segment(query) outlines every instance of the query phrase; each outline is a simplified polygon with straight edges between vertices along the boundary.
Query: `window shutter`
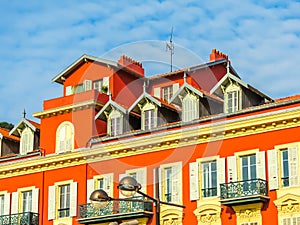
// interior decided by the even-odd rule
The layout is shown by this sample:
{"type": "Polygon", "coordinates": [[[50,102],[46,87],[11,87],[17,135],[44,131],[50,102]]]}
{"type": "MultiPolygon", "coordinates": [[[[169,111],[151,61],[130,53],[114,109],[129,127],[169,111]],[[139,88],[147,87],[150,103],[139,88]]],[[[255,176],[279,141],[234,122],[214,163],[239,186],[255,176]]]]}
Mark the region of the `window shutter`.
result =
{"type": "Polygon", "coordinates": [[[19,196],[18,192],[13,192],[12,195],[12,200],[11,213],[14,214],[18,213],[19,197],[19,196]]]}
{"type": "MultiPolygon", "coordinates": [[[[175,83],[174,85],[173,83],[173,96],[179,89],[179,83],[175,83]]],[[[171,97],[172,97],[172,96],[171,95],[171,97]]]]}
{"type": "Polygon", "coordinates": [[[4,193],[4,215],[9,215],[10,213],[10,193],[6,193],[5,195],[4,193]]]}
{"type": "Polygon", "coordinates": [[[218,159],[217,160],[217,195],[220,196],[220,184],[222,184],[226,182],[225,179],[225,158],[220,158],[218,159]]]}
{"type": "Polygon", "coordinates": [[[160,99],[161,97],[161,88],[159,87],[155,88],[154,89],[154,96],[160,99]]]}
{"type": "Polygon", "coordinates": [[[296,146],[292,146],[288,148],[288,152],[289,168],[289,182],[290,186],[294,186],[298,185],[298,147],[296,146]]]}
{"type": "Polygon", "coordinates": [[[106,174],[104,178],[104,183],[105,191],[107,192],[108,196],[113,197],[113,173],[109,173],[111,174],[106,174]]]}
{"type": "Polygon", "coordinates": [[[140,169],[142,170],[137,171],[137,179],[138,183],[140,183],[142,187],[141,190],[143,193],[147,193],[147,184],[146,179],[147,181],[147,176],[146,167],[144,168],[140,169]]]}
{"type": "Polygon", "coordinates": [[[236,156],[230,156],[228,157],[227,158],[227,164],[228,172],[227,170],[228,174],[228,182],[233,182],[237,181],[237,163],[236,156]]]}
{"type": "Polygon", "coordinates": [[[84,80],[84,90],[87,91],[92,90],[92,81],[90,80],[84,80]]]}
{"type": "Polygon", "coordinates": [[[189,162],[189,167],[190,185],[190,199],[191,201],[200,199],[199,198],[199,163],[197,162],[191,162],[190,164],[189,162]]]}
{"type": "Polygon", "coordinates": [[[54,186],[49,186],[48,189],[48,220],[52,220],[55,219],[55,214],[56,200],[55,202],[56,198],[56,187],[54,186]]]}
{"type": "Polygon", "coordinates": [[[257,178],[261,179],[266,180],[265,163],[266,165],[265,158],[265,152],[263,151],[261,151],[256,153],[256,170],[257,178]]]}
{"type": "Polygon", "coordinates": [[[179,193],[181,189],[180,186],[181,185],[180,178],[180,166],[173,166],[172,169],[172,199],[171,197],[172,202],[176,203],[180,203],[181,201],[181,197],[180,193],[179,193]]]}
{"type": "Polygon", "coordinates": [[[91,194],[95,189],[95,184],[94,179],[88,179],[87,182],[87,197],[86,202],[89,203],[90,201],[89,199],[91,194]]]}
{"type": "Polygon", "coordinates": [[[268,176],[269,190],[273,190],[278,189],[278,167],[277,154],[277,150],[273,149],[275,150],[269,150],[267,151],[268,161],[268,176]]]}
{"type": "Polygon", "coordinates": [[[32,212],[34,213],[38,213],[39,199],[39,188],[36,188],[32,190],[32,212]]]}
{"type": "Polygon", "coordinates": [[[76,216],[77,206],[77,182],[72,182],[70,185],[70,217],[74,217],[76,216]]]}
{"type": "Polygon", "coordinates": [[[103,86],[106,86],[107,88],[107,92],[108,94],[110,89],[109,86],[109,77],[103,77],[103,86]]]}

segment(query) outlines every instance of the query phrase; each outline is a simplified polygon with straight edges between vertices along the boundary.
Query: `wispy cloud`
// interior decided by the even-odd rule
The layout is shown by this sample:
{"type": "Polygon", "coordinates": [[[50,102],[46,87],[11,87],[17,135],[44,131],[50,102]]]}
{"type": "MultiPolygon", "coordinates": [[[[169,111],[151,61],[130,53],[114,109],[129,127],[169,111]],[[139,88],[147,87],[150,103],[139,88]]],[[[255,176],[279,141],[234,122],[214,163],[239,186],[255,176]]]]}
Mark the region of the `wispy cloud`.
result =
{"type": "Polygon", "coordinates": [[[26,4],[17,0],[0,2],[1,19],[0,24],[0,56],[1,60],[0,73],[2,81],[0,85],[0,120],[15,122],[19,120],[25,107],[29,114],[42,110],[42,100],[60,96],[62,92],[61,85],[51,83],[51,79],[84,53],[100,57],[107,56],[117,60],[119,56],[115,53],[128,54],[136,59],[149,63],[144,63],[147,72],[166,70],[168,66],[160,66],[168,63],[169,56],[165,49],[164,43],[169,39],[171,27],[175,27],[173,39],[175,44],[174,65],[183,66],[193,65],[197,62],[207,61],[211,48],[216,48],[228,54],[235,68],[243,79],[264,92],[275,98],[299,93],[299,84],[298,68],[300,44],[300,1],[253,0],[237,1],[233,0],[219,1],[176,0],[172,1],[155,1],[151,0],[141,1],[107,1],[89,0],[84,2],[76,0],[70,1],[39,1],[27,0],[26,4]],[[113,55],[111,49],[115,50],[113,55]]]}

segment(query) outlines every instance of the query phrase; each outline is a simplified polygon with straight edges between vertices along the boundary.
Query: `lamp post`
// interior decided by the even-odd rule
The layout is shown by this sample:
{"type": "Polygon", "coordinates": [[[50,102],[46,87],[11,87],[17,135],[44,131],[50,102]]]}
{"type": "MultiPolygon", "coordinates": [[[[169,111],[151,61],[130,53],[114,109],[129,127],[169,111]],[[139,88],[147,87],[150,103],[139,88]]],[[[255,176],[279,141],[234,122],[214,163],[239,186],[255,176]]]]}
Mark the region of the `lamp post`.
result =
{"type": "MultiPolygon", "coordinates": [[[[148,195],[140,191],[141,187],[141,185],[137,182],[135,178],[128,176],[126,176],[121,179],[118,186],[117,187],[124,196],[129,197],[121,200],[130,201],[137,201],[139,200],[129,199],[128,198],[132,197],[137,193],[149,199],[155,203],[155,213],[156,225],[160,225],[160,205],[162,204],[183,208],[185,208],[185,206],[167,202],[164,202],[159,199],[158,182],[155,182],[157,193],[158,198],[155,198],[148,195]]],[[[108,201],[115,200],[120,200],[118,199],[112,198],[108,196],[106,192],[100,189],[96,190],[91,194],[90,199],[94,207],[103,208],[108,204],[108,201]]]]}

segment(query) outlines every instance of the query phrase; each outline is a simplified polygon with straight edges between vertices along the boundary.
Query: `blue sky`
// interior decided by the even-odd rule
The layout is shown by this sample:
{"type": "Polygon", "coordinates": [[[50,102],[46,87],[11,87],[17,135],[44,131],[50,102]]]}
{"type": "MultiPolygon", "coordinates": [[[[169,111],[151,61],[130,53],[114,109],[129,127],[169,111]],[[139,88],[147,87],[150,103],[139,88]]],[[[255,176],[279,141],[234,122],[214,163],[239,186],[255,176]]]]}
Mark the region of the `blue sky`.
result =
{"type": "Polygon", "coordinates": [[[0,90],[0,121],[16,123],[21,119],[24,107],[27,112],[27,117],[31,119],[31,114],[42,110],[43,100],[62,96],[62,87],[50,80],[83,54],[87,54],[103,58],[117,60],[120,54],[126,54],[144,63],[147,74],[151,74],[168,71],[167,64],[169,60],[169,53],[165,51],[165,43],[169,38],[171,28],[174,28],[173,40],[175,44],[174,65],[178,67],[193,65],[208,61],[210,52],[214,48],[228,54],[233,66],[243,80],[252,85],[273,98],[283,97],[300,93],[300,74],[298,70],[300,59],[300,1],[252,0],[237,1],[233,0],[215,1],[201,0],[187,0],[159,1],[149,0],[137,1],[66,0],[62,1],[12,0],[2,0],[0,4],[1,19],[0,24],[0,56],[1,60],[0,73],[1,77],[0,90]]]}

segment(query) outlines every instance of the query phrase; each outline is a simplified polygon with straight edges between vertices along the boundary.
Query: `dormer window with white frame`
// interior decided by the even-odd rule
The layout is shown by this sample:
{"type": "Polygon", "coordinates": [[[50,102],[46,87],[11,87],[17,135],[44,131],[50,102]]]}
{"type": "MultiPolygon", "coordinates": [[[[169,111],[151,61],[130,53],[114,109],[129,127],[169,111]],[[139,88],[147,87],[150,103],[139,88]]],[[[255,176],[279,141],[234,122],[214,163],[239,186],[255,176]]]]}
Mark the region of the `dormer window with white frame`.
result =
{"type": "Polygon", "coordinates": [[[182,99],[182,120],[183,122],[187,122],[192,121],[199,118],[199,99],[196,95],[189,93],[182,99]]]}
{"type": "Polygon", "coordinates": [[[73,150],[74,148],[74,127],[72,123],[67,121],[62,123],[61,123],[57,129],[56,134],[56,152],[58,153],[62,153],[73,150]]]}
{"type": "Polygon", "coordinates": [[[20,146],[20,154],[23,155],[27,154],[28,152],[33,151],[33,147],[34,137],[33,131],[28,127],[27,127],[22,131],[21,135],[20,146]]]}
{"type": "Polygon", "coordinates": [[[111,137],[112,136],[117,136],[123,133],[123,117],[121,113],[117,110],[115,108],[110,114],[108,118],[109,119],[108,126],[108,131],[111,137]]]}
{"type": "Polygon", "coordinates": [[[237,111],[241,109],[242,103],[242,99],[241,94],[242,94],[240,86],[239,86],[236,84],[231,83],[228,87],[226,87],[224,95],[224,100],[225,112],[228,113],[232,113],[237,111]]]}
{"type": "Polygon", "coordinates": [[[162,87],[158,87],[154,88],[154,96],[158,98],[163,100],[164,101],[169,102],[172,97],[176,92],[179,88],[179,83],[174,83],[174,84],[167,86],[162,87]]]}
{"type": "Polygon", "coordinates": [[[157,109],[155,105],[151,103],[146,103],[144,107],[142,109],[142,129],[145,130],[150,130],[157,126],[157,109]]]}

